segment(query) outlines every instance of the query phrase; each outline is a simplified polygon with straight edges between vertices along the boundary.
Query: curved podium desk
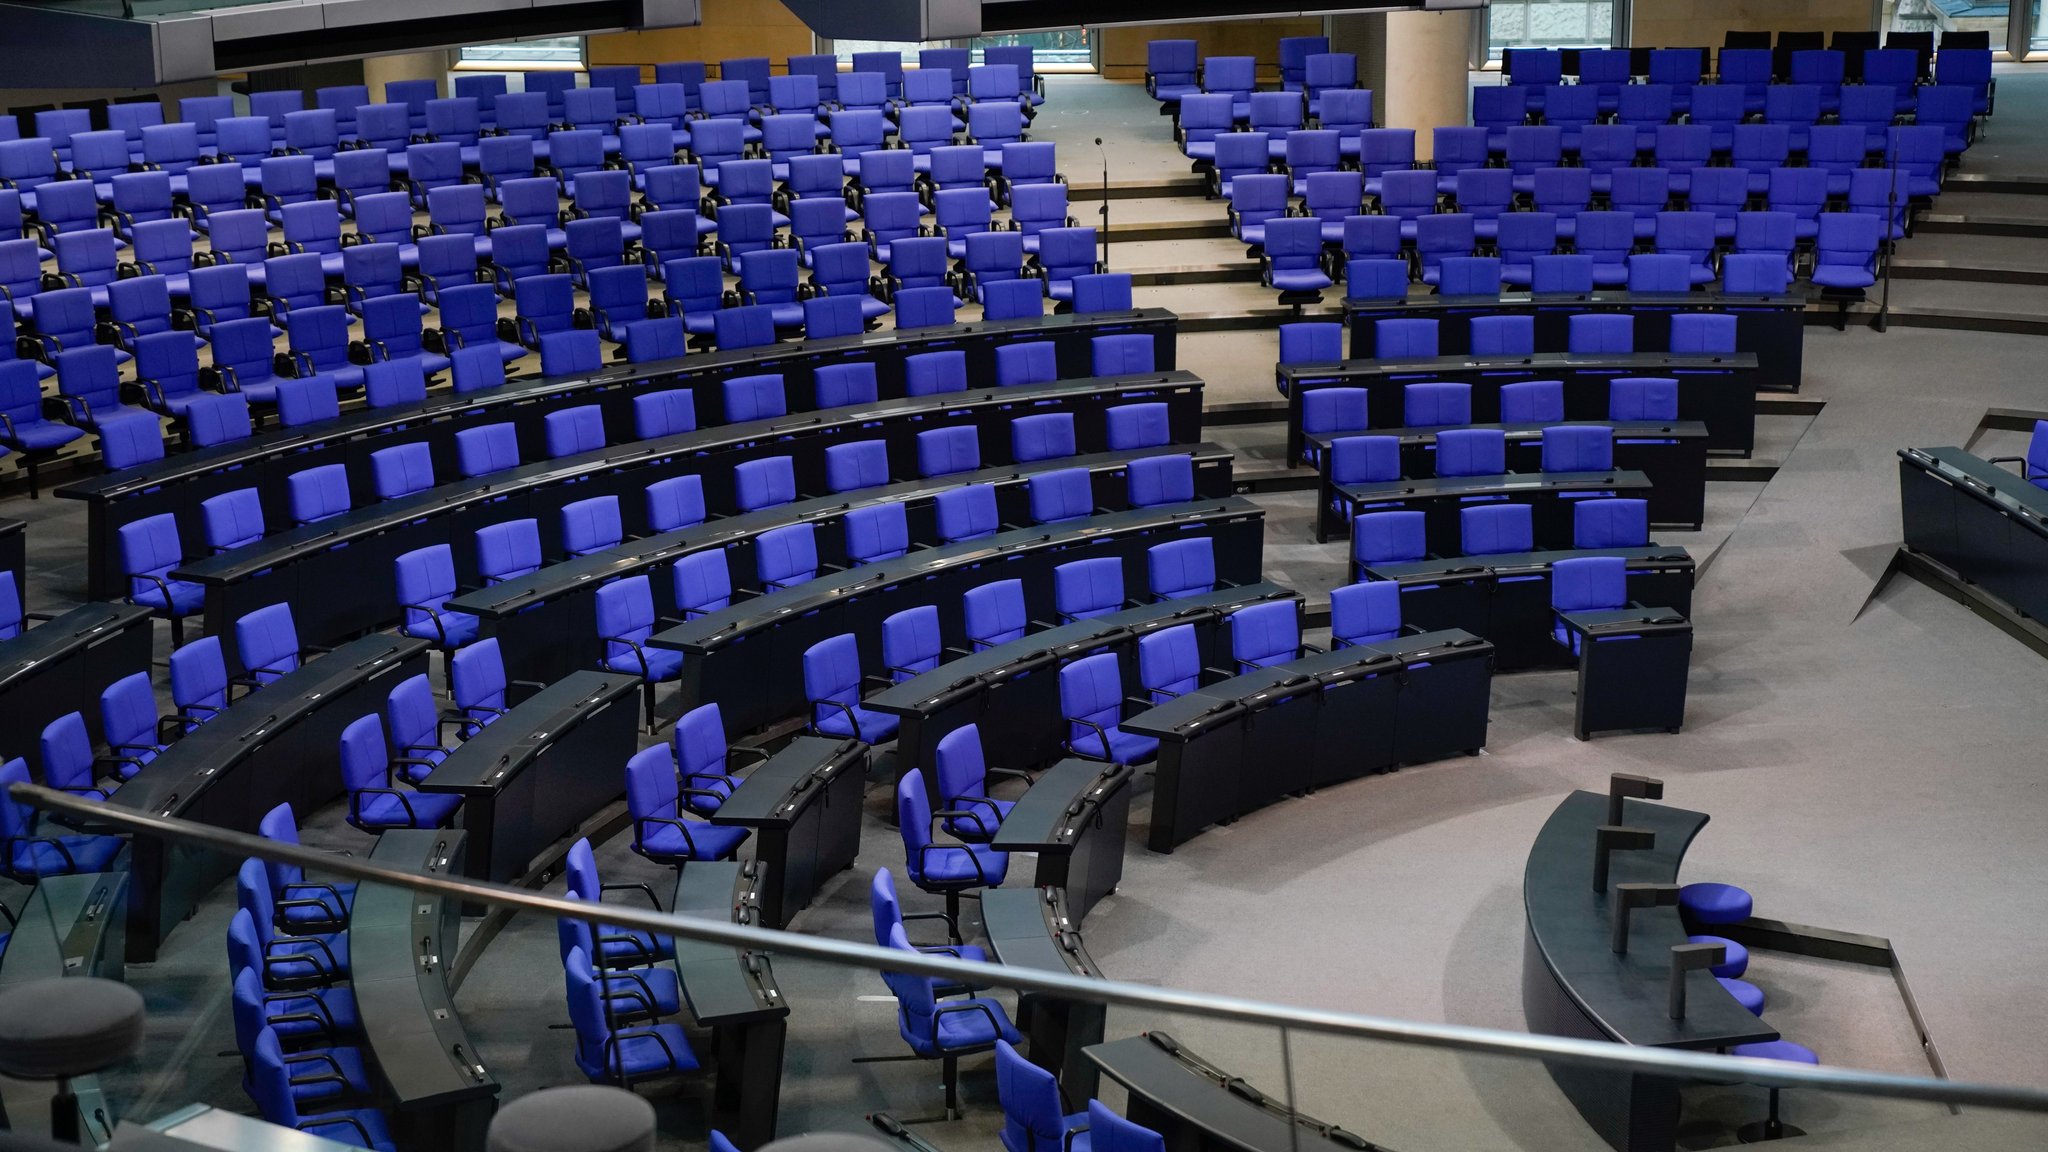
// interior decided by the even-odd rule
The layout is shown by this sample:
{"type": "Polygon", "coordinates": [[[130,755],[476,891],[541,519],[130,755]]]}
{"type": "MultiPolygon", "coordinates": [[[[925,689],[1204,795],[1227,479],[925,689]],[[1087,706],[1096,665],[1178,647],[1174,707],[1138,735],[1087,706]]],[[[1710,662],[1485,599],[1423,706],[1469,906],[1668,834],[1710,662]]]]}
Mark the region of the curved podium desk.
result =
{"type": "MultiPolygon", "coordinates": [[[[710,1109],[716,1122],[743,1149],[754,1149],[775,1138],[789,1007],[779,988],[768,955],[679,937],[673,939],[684,997],[699,1026],[713,1030],[714,1049],[705,1063],[713,1069],[714,1083],[710,1109]]],[[[755,924],[767,878],[761,862],[699,861],[679,870],[669,911],[677,915],[755,924]]]]}
{"type": "MultiPolygon", "coordinates": [[[[1595,829],[1607,823],[1609,797],[1587,790],[1567,795],[1541,829],[1525,864],[1524,897],[1527,922],[1522,981],[1524,1011],[1533,1032],[1646,1046],[1712,1050],[1778,1039],[1779,1033],[1743,1007],[1704,969],[1687,973],[1687,1014],[1680,1021],[1669,1018],[1670,948],[1688,940],[1676,906],[1638,908],[1630,915],[1627,953],[1612,952],[1609,895],[1593,891],[1595,829]]],[[[1547,1070],[1588,1123],[1619,1152],[1671,1152],[1680,1120],[1682,1082],[1669,1078],[1553,1064],[1547,1070]]],[[[1675,884],[1684,853],[1708,815],[1629,798],[1622,823],[1655,833],[1652,849],[1611,853],[1609,883],[1675,884]]]]}
{"type": "Polygon", "coordinates": [[[99,694],[116,680],[149,667],[154,639],[149,609],[117,600],[86,604],[30,627],[12,639],[0,643],[0,716],[6,717],[6,747],[0,747],[0,757],[35,756],[38,736],[47,724],[68,712],[79,711],[95,744],[103,740],[99,694]]]}
{"type": "Polygon", "coordinates": [[[1203,1060],[1164,1032],[1152,1031],[1087,1048],[1085,1055],[1128,1092],[1127,1118],[1162,1135],[1167,1152],[1384,1152],[1379,1146],[1341,1128],[1297,1112],[1289,1113],[1283,1101],[1270,1097],[1242,1079],[1203,1060]]]}
{"type": "MultiPolygon", "coordinates": [[[[1055,885],[1042,887],[989,889],[981,895],[984,927],[994,958],[1001,964],[1100,979],[1101,971],[1086,950],[1079,928],[1081,916],[1070,909],[1067,893],[1055,885]]],[[[1103,1041],[1107,1006],[1097,1002],[1069,1000],[1038,993],[1020,994],[1017,1024],[1028,1040],[1032,1060],[1057,1076],[1069,1099],[1080,1101],[1094,1096],[1100,1079],[1095,1065],[1083,1056],[1084,1050],[1103,1041]]]]}
{"type": "Polygon", "coordinates": [[[797,913],[806,908],[827,879],[852,866],[858,854],[862,805],[869,764],[869,747],[857,740],[798,736],[769,759],[751,769],[709,820],[713,824],[753,828],[753,854],[766,879],[758,886],[760,921],[765,927],[785,928],[797,913]]]}

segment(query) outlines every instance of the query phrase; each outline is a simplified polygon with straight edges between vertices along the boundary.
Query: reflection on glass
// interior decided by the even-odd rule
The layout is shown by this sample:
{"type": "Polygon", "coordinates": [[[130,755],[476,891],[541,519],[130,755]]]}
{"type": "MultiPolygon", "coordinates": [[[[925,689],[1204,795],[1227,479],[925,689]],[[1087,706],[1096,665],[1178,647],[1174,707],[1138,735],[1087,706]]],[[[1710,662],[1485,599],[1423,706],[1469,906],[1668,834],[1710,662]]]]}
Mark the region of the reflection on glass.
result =
{"type": "Polygon", "coordinates": [[[1490,11],[1489,52],[1497,57],[1502,48],[1529,47],[1604,47],[1613,44],[1614,6],[1611,0],[1496,0],[1490,11]]]}
{"type": "Polygon", "coordinates": [[[579,65],[583,57],[583,37],[566,36],[507,43],[471,45],[462,48],[460,60],[465,63],[489,63],[507,66],[562,65],[579,65]]]}

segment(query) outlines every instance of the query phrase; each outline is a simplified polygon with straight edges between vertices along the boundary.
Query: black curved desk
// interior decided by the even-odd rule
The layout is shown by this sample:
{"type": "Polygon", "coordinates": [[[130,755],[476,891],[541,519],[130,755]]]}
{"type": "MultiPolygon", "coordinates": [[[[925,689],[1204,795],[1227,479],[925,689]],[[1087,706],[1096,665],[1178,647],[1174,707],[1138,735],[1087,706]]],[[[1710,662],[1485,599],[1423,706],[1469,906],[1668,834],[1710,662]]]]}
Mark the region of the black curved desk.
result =
{"type": "Polygon", "coordinates": [[[1331,496],[1318,502],[1319,541],[1331,535],[1349,536],[1353,518],[1361,513],[1392,510],[1422,511],[1425,516],[1426,548],[1434,555],[1456,554],[1462,551],[1461,509],[1473,503],[1518,503],[1531,505],[1534,542],[1540,548],[1569,548],[1574,540],[1574,506],[1578,500],[1611,497],[1653,499],[1653,486],[1643,472],[1617,469],[1605,472],[1535,472],[1331,485],[1331,496]]]}
{"type": "MultiPolygon", "coordinates": [[[[941,544],[935,510],[938,494],[966,484],[981,483],[995,486],[999,513],[1007,525],[1029,524],[1027,484],[1032,476],[1069,467],[1090,470],[1096,507],[1110,511],[1127,508],[1128,463],[1146,456],[1184,454],[1192,455],[1197,497],[1209,499],[1231,495],[1232,457],[1226,449],[1208,443],[1082,455],[902,482],[830,496],[823,496],[627,542],[621,547],[543,567],[530,575],[465,593],[448,601],[447,608],[482,618],[482,634],[497,636],[509,677],[545,683],[590,663],[596,650],[595,589],[606,581],[666,567],[686,555],[712,549],[726,550],[728,571],[741,592],[757,591],[755,543],[762,532],[803,521],[815,525],[820,563],[846,566],[843,520],[852,509],[883,503],[904,503],[912,545],[941,544]]],[[[661,573],[649,582],[659,615],[677,616],[673,580],[661,573]]]]}
{"type": "Polygon", "coordinates": [[[968,589],[996,579],[1022,579],[1029,619],[1053,618],[1052,569],[1059,564],[1103,555],[1121,558],[1127,600],[1146,597],[1145,549],[1166,539],[1203,534],[1213,539],[1217,581],[1246,584],[1259,578],[1265,511],[1241,497],[1144,508],[1002,533],[981,540],[917,551],[895,560],[834,573],[667,628],[649,637],[649,645],[684,652],[680,691],[685,707],[717,701],[729,732],[744,732],[803,711],[802,652],[816,642],[845,632],[856,636],[863,668],[881,669],[880,622],[893,612],[925,603],[938,606],[944,645],[966,646],[961,598],[968,589]]]}
{"type": "MultiPolygon", "coordinates": [[[[1650,481],[1647,513],[1651,524],[1702,527],[1704,516],[1707,432],[1699,421],[1652,422],[1587,420],[1564,423],[1604,426],[1613,429],[1613,466],[1619,470],[1642,472],[1650,481]]],[[[1445,429],[1391,428],[1343,435],[1390,435],[1400,438],[1401,474],[1412,479],[1435,477],[1437,434],[1445,429]]],[[[1542,431],[1551,424],[1490,424],[1460,426],[1500,430],[1505,436],[1507,469],[1515,473],[1536,473],[1542,470],[1542,431]]],[[[1331,473],[1332,458],[1328,448],[1334,434],[1313,434],[1303,439],[1318,452],[1320,508],[1327,510],[1339,495],[1331,473]]],[[[1342,526],[1321,522],[1330,517],[1326,511],[1317,524],[1320,542],[1342,526]]]]}
{"type": "Polygon", "coordinates": [[[1553,565],[1560,559],[1596,556],[1619,556],[1627,561],[1628,598],[1637,602],[1673,608],[1682,615],[1690,616],[1695,563],[1683,548],[1652,545],[1639,548],[1583,549],[1433,558],[1414,562],[1369,565],[1365,571],[1371,579],[1396,581],[1401,586],[1402,622],[1424,630],[1461,629],[1493,642],[1499,670],[1571,664],[1571,654],[1552,636],[1551,579],[1553,565]]]}
{"type": "Polygon", "coordinates": [[[469,840],[461,874],[496,883],[514,882],[528,873],[532,861],[552,845],[574,835],[589,820],[624,793],[625,765],[637,748],[637,677],[584,670],[570,673],[516,705],[451,752],[419,787],[420,791],[462,796],[459,821],[469,840]]]}
{"type": "MultiPolygon", "coordinates": [[[[988,889],[980,895],[984,928],[992,954],[1000,964],[1099,979],[1103,974],[1086,949],[1079,927],[1082,916],[1071,908],[1067,892],[1055,885],[988,889]]],[[[1107,1006],[1099,1002],[1064,999],[1040,993],[1024,993],[1020,994],[1017,1024],[1028,1040],[1031,1059],[1058,1078],[1069,1100],[1080,1101],[1093,1097],[1100,1082],[1096,1067],[1082,1052],[1103,1039],[1107,1006]]]]}
{"type": "Polygon", "coordinates": [[[26,524],[22,520],[0,519],[0,569],[13,573],[17,590],[25,594],[27,587],[25,576],[26,535],[26,524]]]}
{"type": "MultiPolygon", "coordinates": [[[[427,641],[372,634],[305,662],[300,668],[243,697],[168,748],[116,791],[107,803],[255,834],[261,817],[278,803],[289,802],[302,815],[340,796],[339,736],[348,723],[382,708],[392,686],[427,669],[427,641]]],[[[240,861],[209,850],[188,848],[151,837],[136,837],[132,846],[132,885],[128,902],[127,955],[131,963],[153,960],[163,936],[191,914],[214,886],[233,874],[240,861]]]]}
{"type": "MultiPolygon", "coordinates": [[[[815,372],[826,365],[854,362],[875,363],[879,398],[903,397],[906,359],[919,353],[955,349],[966,352],[969,380],[994,380],[994,349],[1023,339],[1054,342],[1061,378],[1092,376],[1091,340],[1096,336],[1138,332],[1154,335],[1155,365],[1163,372],[1175,367],[1177,317],[1162,309],[954,325],[718,352],[638,365],[612,364],[588,375],[514,380],[499,388],[463,395],[439,394],[420,405],[351,411],[332,421],[266,433],[241,442],[174,455],[159,463],[73,482],[55,490],[58,496],[88,503],[89,595],[100,600],[119,595],[121,584],[116,533],[121,525],[164,511],[178,515],[183,540],[204,540],[199,502],[223,491],[254,486],[262,490],[267,523],[290,523],[284,479],[289,472],[336,462],[348,466],[352,491],[372,491],[371,452],[416,440],[431,445],[437,476],[460,475],[454,435],[463,428],[504,421],[516,424],[524,460],[545,458],[543,420],[549,412],[576,405],[599,403],[611,430],[632,428],[632,397],[643,392],[690,387],[700,428],[725,422],[721,383],[736,376],[782,373],[792,414],[815,409],[815,372]]],[[[5,555],[5,529],[0,527],[0,557],[5,555]]]]}
{"type": "Polygon", "coordinates": [[[1277,371],[1289,400],[1288,460],[1302,459],[1301,398],[1306,391],[1333,386],[1364,388],[1368,393],[1368,418],[1373,427],[1396,427],[1403,423],[1405,385],[1436,380],[1471,384],[1472,418],[1488,424],[1501,421],[1500,389],[1506,384],[1537,379],[1559,379],[1563,384],[1567,420],[1600,421],[1609,413],[1609,383],[1619,376],[1660,376],[1678,379],[1678,418],[1705,424],[1708,450],[1749,454],[1755,443],[1756,358],[1746,353],[1721,357],[1647,353],[1596,355],[1543,353],[1527,356],[1479,357],[1459,355],[1391,360],[1356,359],[1339,362],[1282,366],[1277,371]]]}
{"type": "Polygon", "coordinates": [[[623,530],[635,536],[645,531],[644,486],[672,475],[700,475],[706,508],[721,514],[737,509],[733,467],[747,459],[791,455],[798,493],[827,492],[825,451],[834,444],[875,438],[887,441],[894,474],[915,475],[915,434],[932,427],[958,425],[976,427],[984,461],[1003,462],[1011,459],[1011,418],[1052,411],[1074,413],[1078,448],[1092,452],[1106,447],[1103,411],[1126,402],[1166,401],[1180,442],[1193,443],[1199,435],[1201,382],[1183,374],[1155,374],[996,388],[880,402],[718,427],[527,464],[473,480],[453,482],[400,499],[367,504],[330,519],[272,534],[254,545],[181,564],[173,574],[204,586],[206,632],[223,637],[230,668],[238,668],[231,623],[256,607],[290,602],[301,642],[320,644],[393,623],[399,615],[391,566],[399,554],[433,544],[450,544],[459,585],[478,583],[473,533],[488,524],[535,517],[544,555],[561,556],[559,509],[574,500],[619,495],[623,530]]]}
{"type": "MultiPolygon", "coordinates": [[[[130,878],[118,872],[50,876],[41,879],[20,904],[18,922],[4,951],[0,951],[0,988],[34,981],[85,976],[124,980],[124,921],[120,910],[130,878]]],[[[0,1129],[46,1137],[50,1135],[51,1089],[47,1083],[0,1077],[0,1129]]],[[[106,1118],[113,1113],[95,1074],[73,1078],[70,1088],[79,1101],[77,1130],[92,1144],[107,1139],[106,1118]]]]}
{"type": "MultiPolygon", "coordinates": [[[[1608,822],[1608,796],[1576,790],[1561,802],[1536,837],[1525,868],[1524,897],[1527,922],[1522,981],[1524,1011],[1533,1032],[1646,1046],[1710,1050],[1778,1039],[1779,1033],[1743,1007],[1704,969],[1688,973],[1686,1018],[1674,1021],[1667,1013],[1671,946],[1685,943],[1688,935],[1675,906],[1636,909],[1631,916],[1627,953],[1611,951],[1609,897],[1592,889],[1595,829],[1608,822]]],[[[1620,1152],[1666,1152],[1675,1147],[1682,1083],[1673,1079],[1552,1064],[1547,1070],[1590,1125],[1620,1152]]],[[[1657,837],[1653,849],[1611,853],[1609,883],[1675,884],[1685,850],[1709,817],[1705,814],[1628,798],[1622,823],[1651,830],[1657,837]]]]}
{"type": "Polygon", "coordinates": [[[1038,776],[1002,822],[990,845],[998,851],[1035,853],[1034,885],[1063,890],[1069,914],[1076,923],[1121,882],[1134,771],[1128,766],[1071,758],[1059,761],[1038,776]]]}
{"type": "Polygon", "coordinates": [[[752,854],[767,876],[758,886],[759,922],[768,927],[783,928],[808,905],[826,880],[853,865],[859,850],[861,815],[870,750],[859,741],[799,736],[766,761],[752,768],[710,819],[710,823],[754,829],[752,854]]]}
{"type": "MultiPolygon", "coordinates": [[[[363,1023],[364,1044],[384,1086],[395,1138],[400,1148],[481,1152],[500,1086],[483,1063],[457,1012],[447,982],[447,967],[457,953],[461,923],[458,903],[440,895],[367,882],[358,887],[349,918],[351,981],[363,1023]]],[[[400,830],[383,832],[369,858],[375,864],[430,876],[461,871],[466,838],[460,830],[400,830]]]]}
{"type": "Polygon", "coordinates": [[[1207,684],[1128,718],[1123,729],[1160,739],[1148,848],[1168,853],[1209,826],[1255,810],[1290,794],[1456,753],[1474,754],[1486,744],[1493,648],[1488,642],[1461,631],[1404,635],[1393,640],[1318,653],[1207,684]]]}
{"type": "Polygon", "coordinates": [[[1163,1032],[1153,1031],[1086,1048],[1085,1055],[1128,1092],[1127,1119],[1161,1134],[1168,1152],[1374,1152],[1380,1147],[1338,1127],[1297,1112],[1289,1113],[1283,1100],[1276,1100],[1243,1080],[1203,1060],[1163,1032]]]}
{"type": "Polygon", "coordinates": [[[1644,353],[1669,349],[1670,317],[1675,314],[1708,312],[1733,314],[1737,320],[1737,352],[1756,357],[1759,387],[1797,392],[1802,377],[1805,298],[1801,296],[1768,297],[1723,295],[1717,292],[1690,292],[1674,294],[1601,291],[1581,296],[1513,292],[1494,297],[1427,296],[1399,302],[1346,301],[1352,357],[1372,356],[1375,336],[1373,321],[1394,318],[1430,318],[1439,320],[1439,348],[1446,354],[1460,354],[1470,349],[1469,321],[1485,315],[1532,315],[1537,349],[1561,349],[1567,346],[1570,315],[1623,312],[1635,316],[1633,348],[1644,353]]]}
{"type": "Polygon", "coordinates": [[[154,628],[148,608],[121,602],[93,602],[26,629],[20,636],[0,643],[0,716],[7,717],[0,759],[33,755],[44,726],[65,714],[79,711],[94,742],[103,740],[99,697],[106,687],[124,676],[150,668],[154,628]]]}
{"type": "Polygon", "coordinates": [[[1143,605],[1030,633],[1023,638],[946,661],[933,670],[888,687],[865,701],[868,707],[900,716],[897,753],[902,769],[923,771],[930,794],[938,795],[934,765],[937,742],[966,723],[976,723],[993,762],[1004,768],[1031,768],[1062,756],[1062,731],[1058,722],[1057,667],[1082,656],[1109,649],[1119,651],[1126,696],[1140,691],[1135,648],[1140,637],[1159,629],[1190,623],[1196,631],[1198,649],[1205,665],[1220,663],[1229,655],[1221,621],[1235,608],[1272,599],[1301,599],[1295,592],[1264,580],[1178,600],[1143,605]]]}
{"type": "Polygon", "coordinates": [[[2011,471],[1954,446],[1898,451],[1904,541],[1907,547],[1955,573],[1958,577],[2037,621],[2048,620],[2048,492],[2011,471]]]}
{"type": "MultiPolygon", "coordinates": [[[[714,1050],[706,1062],[714,1071],[711,1114],[741,1149],[754,1149],[775,1138],[789,1005],[779,989],[768,955],[677,937],[674,941],[684,997],[699,1026],[714,1031],[714,1050]]],[[[758,862],[697,861],[678,871],[670,912],[680,915],[753,924],[757,919],[766,866],[758,862]]]]}

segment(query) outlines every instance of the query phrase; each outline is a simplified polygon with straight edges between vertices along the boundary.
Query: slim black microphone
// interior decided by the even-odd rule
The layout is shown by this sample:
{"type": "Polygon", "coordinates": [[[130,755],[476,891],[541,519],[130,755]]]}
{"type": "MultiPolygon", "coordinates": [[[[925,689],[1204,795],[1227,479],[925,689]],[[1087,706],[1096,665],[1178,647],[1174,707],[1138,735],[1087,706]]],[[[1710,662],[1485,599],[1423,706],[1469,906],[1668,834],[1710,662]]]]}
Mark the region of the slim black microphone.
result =
{"type": "Polygon", "coordinates": [[[1101,248],[1100,271],[1108,272],[1108,255],[1110,218],[1109,167],[1103,138],[1098,137],[1093,141],[1098,148],[1102,164],[1102,198],[1100,214],[1102,224],[1100,240],[1101,248]]]}

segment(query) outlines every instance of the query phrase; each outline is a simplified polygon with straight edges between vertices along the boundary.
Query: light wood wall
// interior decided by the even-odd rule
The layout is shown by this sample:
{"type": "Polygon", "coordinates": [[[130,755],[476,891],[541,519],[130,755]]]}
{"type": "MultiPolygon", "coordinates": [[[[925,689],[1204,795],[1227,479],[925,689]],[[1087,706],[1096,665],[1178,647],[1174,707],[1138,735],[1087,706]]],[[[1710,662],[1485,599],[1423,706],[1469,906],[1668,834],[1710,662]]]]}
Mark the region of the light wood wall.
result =
{"type": "Polygon", "coordinates": [[[1641,46],[1720,46],[1727,31],[1866,31],[1875,27],[1871,0],[1634,0],[1630,44],[1641,46]]]}
{"type": "Polygon", "coordinates": [[[1278,43],[1282,37],[1322,35],[1322,18],[1283,19],[1162,24],[1110,27],[1093,30],[1099,40],[1101,73],[1108,79],[1142,80],[1146,69],[1148,41],[1159,39],[1195,39],[1200,45],[1200,55],[1250,55],[1258,58],[1262,78],[1278,79],[1278,43]]]}
{"type": "Polygon", "coordinates": [[[644,77],[651,82],[655,63],[697,59],[712,64],[712,77],[716,78],[716,62],[723,59],[762,56],[770,58],[777,73],[784,70],[788,56],[813,54],[814,39],[809,28],[777,0],[702,0],[700,26],[591,36],[586,43],[589,64],[641,64],[644,77]]]}

